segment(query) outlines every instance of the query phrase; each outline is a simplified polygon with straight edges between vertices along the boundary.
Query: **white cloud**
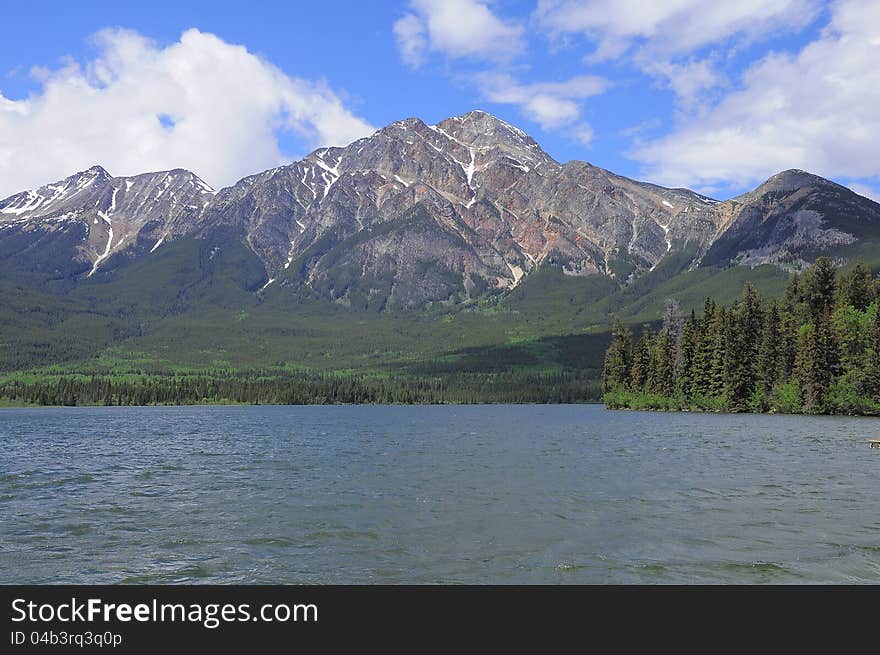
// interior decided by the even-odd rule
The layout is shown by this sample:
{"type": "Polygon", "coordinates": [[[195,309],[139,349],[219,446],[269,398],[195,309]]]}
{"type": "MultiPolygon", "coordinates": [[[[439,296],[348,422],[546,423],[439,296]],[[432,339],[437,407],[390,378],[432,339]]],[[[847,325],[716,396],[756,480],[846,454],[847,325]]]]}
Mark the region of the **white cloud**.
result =
{"type": "Polygon", "coordinates": [[[799,31],[813,21],[821,7],[821,0],[744,0],[712,2],[701,0],[540,0],[534,13],[537,24],[555,38],[568,39],[573,35],[583,37],[594,44],[595,48],[585,61],[592,62],[624,57],[641,71],[657,79],[661,86],[672,90],[683,108],[692,108],[708,90],[727,85],[727,79],[718,69],[715,53],[706,54],[701,50],[731,41],[725,49],[729,55],[738,47],[780,31],[799,31]]]}
{"type": "Polygon", "coordinates": [[[414,68],[421,66],[424,61],[424,54],[428,44],[425,25],[419,17],[413,14],[407,14],[394,23],[393,29],[403,61],[408,65],[414,68]]]}
{"type": "Polygon", "coordinates": [[[679,63],[666,60],[647,60],[641,64],[641,70],[661,80],[661,84],[674,92],[681,106],[686,109],[693,108],[701,98],[704,91],[726,84],[726,79],[716,68],[712,59],[692,59],[679,63]]]}
{"type": "Polygon", "coordinates": [[[636,44],[655,55],[682,55],[736,35],[754,38],[782,28],[802,27],[812,21],[819,7],[819,0],[737,0],[733,2],[707,2],[703,0],[545,0],[539,0],[535,15],[541,26],[555,35],[580,34],[596,42],[595,59],[616,58],[636,44]]]}
{"type": "Polygon", "coordinates": [[[370,133],[373,128],[348,110],[338,96],[323,83],[291,77],[241,46],[229,44],[214,35],[193,29],[184,32],[179,41],[163,48],[134,31],[105,29],[96,36],[98,56],[83,66],[70,62],[56,70],[34,69],[42,88],[27,99],[13,100],[0,96],[0,197],[61,178],[99,162],[113,174],[122,175],[180,167],[191,169],[215,186],[227,185],[246,175],[286,161],[278,143],[279,132],[288,131],[303,137],[312,145],[344,144],[370,133]]]}
{"type": "Polygon", "coordinates": [[[570,135],[585,146],[589,146],[592,142],[595,135],[592,127],[586,123],[580,123],[573,128],[570,135]]]}
{"type": "Polygon", "coordinates": [[[581,112],[580,100],[603,93],[608,85],[604,79],[594,76],[580,76],[561,82],[547,82],[527,84],[521,84],[507,74],[486,73],[476,76],[486,99],[491,102],[516,105],[526,117],[538,123],[543,129],[553,129],[572,124],[580,118],[581,112]]]}
{"type": "Polygon", "coordinates": [[[439,52],[451,58],[471,58],[493,61],[507,61],[524,51],[523,30],[521,26],[498,18],[490,9],[487,2],[479,0],[410,0],[410,11],[396,22],[393,28],[404,62],[413,67],[421,66],[428,51],[439,52]]]}
{"type": "Polygon", "coordinates": [[[681,185],[729,183],[744,187],[786,168],[801,168],[828,177],[856,179],[880,178],[880,59],[880,4],[873,0],[844,0],[833,5],[831,22],[817,39],[795,54],[771,53],[744,73],[740,88],[697,115],[684,117],[676,131],[667,136],[640,146],[631,154],[646,165],[646,175],[662,183],[681,185]]]}

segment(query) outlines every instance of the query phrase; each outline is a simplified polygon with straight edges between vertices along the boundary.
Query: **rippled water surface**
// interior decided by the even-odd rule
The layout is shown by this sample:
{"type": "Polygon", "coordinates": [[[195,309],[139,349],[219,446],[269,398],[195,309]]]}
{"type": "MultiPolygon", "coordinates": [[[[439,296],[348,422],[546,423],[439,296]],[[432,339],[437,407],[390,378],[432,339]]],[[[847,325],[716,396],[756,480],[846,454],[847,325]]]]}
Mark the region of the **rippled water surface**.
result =
{"type": "Polygon", "coordinates": [[[605,411],[601,406],[530,406],[336,407],[223,407],[0,409],[0,583],[100,582],[339,583],[718,583],[880,582],[880,450],[867,447],[866,438],[880,436],[880,419],[738,415],[726,416],[605,411]]]}

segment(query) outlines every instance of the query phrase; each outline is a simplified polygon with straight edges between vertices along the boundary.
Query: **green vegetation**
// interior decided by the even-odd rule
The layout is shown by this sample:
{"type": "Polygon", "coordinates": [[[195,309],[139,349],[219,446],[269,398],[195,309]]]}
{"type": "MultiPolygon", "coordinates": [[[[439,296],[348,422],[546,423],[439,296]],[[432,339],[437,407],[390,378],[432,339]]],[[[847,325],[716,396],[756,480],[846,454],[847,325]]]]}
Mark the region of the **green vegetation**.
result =
{"type": "MultiPolygon", "coordinates": [[[[164,267],[163,285],[181,292],[162,294],[149,283],[152,271],[121,269],[117,275],[81,285],[62,297],[26,285],[0,287],[0,404],[64,405],[234,403],[370,403],[595,402],[601,399],[601,357],[607,342],[607,330],[594,315],[575,321],[544,322],[505,297],[495,296],[470,305],[438,306],[418,311],[372,311],[316,299],[284,287],[253,293],[242,282],[207,276],[188,281],[184,273],[172,274],[164,267]]],[[[547,311],[570,314],[580,310],[561,305],[582,302],[577,293],[547,311]]],[[[598,278],[582,278],[579,286],[592,287],[598,278]]]]}
{"type": "Polygon", "coordinates": [[[566,403],[583,402],[598,398],[600,385],[594,377],[574,372],[561,372],[549,374],[507,373],[475,374],[458,373],[442,376],[387,375],[281,374],[272,371],[222,374],[216,371],[208,375],[143,375],[120,379],[109,376],[64,376],[27,382],[8,381],[0,385],[0,405],[169,405],[192,404],[420,404],[496,402],[509,403],[566,403]]]}
{"type": "Polygon", "coordinates": [[[692,310],[685,321],[677,304],[668,305],[661,329],[655,335],[649,325],[635,344],[629,330],[617,320],[604,361],[603,391],[606,404],[612,408],[745,412],[774,412],[824,414],[880,414],[880,284],[862,263],[840,272],[829,259],[822,257],[805,272],[788,280],[783,298],[764,301],[752,285],[747,283],[739,299],[727,306],[707,297],[701,315],[692,310]]]}
{"type": "Polygon", "coordinates": [[[774,267],[683,270],[684,264],[673,257],[629,286],[603,275],[567,276],[555,265],[541,266],[509,293],[487,292],[467,303],[435,305],[408,311],[392,310],[377,302],[333,302],[305,286],[280,280],[265,289],[261,265],[245,243],[225,238],[217,249],[211,240],[180,239],[148,258],[112,262],[90,279],[77,279],[67,271],[42,271],[21,258],[3,260],[15,269],[0,270],[0,404],[102,404],[263,402],[583,402],[601,400],[602,356],[609,342],[612,313],[630,324],[656,318],[668,297],[679,298],[683,311],[701,304],[704,291],[728,303],[745,280],[767,294],[780,293],[786,276],[774,267]]]}

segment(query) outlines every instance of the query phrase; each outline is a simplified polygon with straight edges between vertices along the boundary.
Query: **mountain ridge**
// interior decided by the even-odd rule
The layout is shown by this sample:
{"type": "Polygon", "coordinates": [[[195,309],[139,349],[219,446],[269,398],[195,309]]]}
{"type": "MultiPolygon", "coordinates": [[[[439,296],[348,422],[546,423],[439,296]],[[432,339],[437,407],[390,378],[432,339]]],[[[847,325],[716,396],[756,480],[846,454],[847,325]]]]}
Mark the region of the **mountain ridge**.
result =
{"type": "Polygon", "coordinates": [[[57,182],[0,200],[0,257],[14,270],[17,253],[27,252],[28,271],[80,280],[112,274],[113,267],[150,255],[186,237],[210,241],[219,250],[238,238],[257,256],[266,274],[260,287],[304,288],[337,302],[364,302],[382,307],[415,307],[434,302],[467,302],[479,296],[512,289],[541,265],[556,267],[568,276],[603,275],[625,285],[653,271],[674,253],[685,270],[708,265],[773,265],[798,269],[820,254],[839,252],[873,236],[880,223],[880,205],[824,178],[796,169],[782,171],[749,192],[722,202],[686,189],[672,189],[627,178],[580,160],[558,163],[524,131],[478,109],[429,126],[416,117],[396,121],[344,147],[318,148],[299,161],[254,174],[216,192],[190,170],[178,169],[116,178],[97,165],[57,182]]]}

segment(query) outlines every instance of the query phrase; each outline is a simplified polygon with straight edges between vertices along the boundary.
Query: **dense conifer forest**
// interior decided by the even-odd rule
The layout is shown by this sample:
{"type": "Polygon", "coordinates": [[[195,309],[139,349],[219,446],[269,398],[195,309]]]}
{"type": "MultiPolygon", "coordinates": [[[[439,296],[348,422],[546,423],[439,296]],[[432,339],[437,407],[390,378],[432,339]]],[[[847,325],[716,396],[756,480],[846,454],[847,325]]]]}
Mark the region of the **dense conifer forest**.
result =
{"type": "Polygon", "coordinates": [[[121,377],[98,375],[78,375],[62,376],[51,380],[17,381],[0,384],[0,404],[31,405],[173,405],[196,404],[353,404],[528,403],[571,403],[597,401],[600,395],[600,384],[592,374],[572,372],[557,372],[542,374],[511,372],[488,374],[457,374],[441,376],[379,376],[322,374],[318,373],[280,374],[275,372],[223,373],[214,371],[206,375],[144,375],[121,377]]]}
{"type": "Polygon", "coordinates": [[[611,342],[604,358],[603,396],[608,408],[741,412],[769,412],[819,414],[880,414],[880,284],[860,262],[844,273],[829,258],[819,258],[812,266],[789,280],[782,299],[764,299],[747,283],[739,299],[726,307],[707,297],[702,312],[683,317],[671,301],[657,332],[647,324],[636,343],[630,330],[619,321],[615,322],[611,342]]]}

